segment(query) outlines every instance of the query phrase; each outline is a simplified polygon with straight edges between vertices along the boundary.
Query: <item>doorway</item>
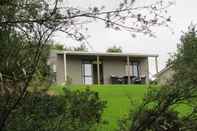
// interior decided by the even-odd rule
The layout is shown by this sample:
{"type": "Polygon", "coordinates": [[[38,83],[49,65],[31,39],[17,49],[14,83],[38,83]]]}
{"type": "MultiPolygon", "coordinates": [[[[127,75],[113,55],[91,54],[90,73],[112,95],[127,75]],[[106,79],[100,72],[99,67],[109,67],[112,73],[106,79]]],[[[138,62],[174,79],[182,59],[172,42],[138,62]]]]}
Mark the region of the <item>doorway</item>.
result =
{"type": "MultiPolygon", "coordinates": [[[[93,62],[93,82],[94,84],[98,84],[98,79],[97,68],[97,64],[94,64],[93,62]]],[[[101,63],[99,63],[99,67],[100,71],[99,74],[100,72],[100,84],[103,84],[103,64],[101,63]]]]}
{"type": "Polygon", "coordinates": [[[82,64],[82,72],[83,84],[89,85],[93,84],[93,75],[92,71],[93,73],[92,68],[92,64],[90,63],[86,63],[88,62],[82,64]]]}
{"type": "MultiPolygon", "coordinates": [[[[94,84],[98,84],[98,80],[97,67],[97,63],[94,61],[83,61],[82,64],[82,76],[83,84],[89,85],[94,84]]],[[[100,75],[100,84],[103,84],[103,66],[102,62],[99,62],[99,66],[100,72],[99,71],[100,75]]]]}

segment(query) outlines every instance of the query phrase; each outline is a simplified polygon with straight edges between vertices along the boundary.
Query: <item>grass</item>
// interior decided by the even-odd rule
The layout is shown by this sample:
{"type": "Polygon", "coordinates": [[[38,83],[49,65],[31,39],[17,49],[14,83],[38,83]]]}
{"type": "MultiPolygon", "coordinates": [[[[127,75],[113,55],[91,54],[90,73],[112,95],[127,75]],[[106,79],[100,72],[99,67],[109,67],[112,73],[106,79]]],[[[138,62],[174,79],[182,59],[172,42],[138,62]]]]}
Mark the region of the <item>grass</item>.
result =
{"type": "MultiPolygon", "coordinates": [[[[97,127],[97,131],[115,131],[118,125],[118,120],[119,120],[129,113],[130,108],[136,108],[142,101],[143,97],[148,90],[147,86],[145,85],[103,85],[97,86],[99,85],[92,85],[94,86],[90,86],[90,89],[99,93],[100,97],[104,100],[107,101],[107,106],[103,114],[103,119],[109,123],[106,125],[100,125],[97,127]],[[131,104],[131,99],[136,104],[132,104],[132,107],[131,104]]],[[[187,115],[190,114],[192,109],[188,105],[182,104],[181,104],[176,107],[176,111],[180,112],[181,116],[187,115]]],[[[53,93],[58,94],[60,95],[63,94],[63,86],[54,86],[49,90],[53,93]]],[[[75,87],[74,85],[69,87],[72,90],[83,90],[85,86],[76,85],[75,87]]]]}
{"type": "MultiPolygon", "coordinates": [[[[103,115],[103,119],[108,122],[108,124],[103,126],[98,126],[98,131],[113,131],[117,128],[118,122],[118,120],[122,118],[123,116],[128,114],[129,110],[132,106],[131,105],[131,99],[136,103],[136,107],[141,102],[144,95],[147,91],[147,89],[145,85],[102,85],[100,86],[96,85],[92,85],[94,86],[90,86],[90,89],[94,91],[98,92],[101,98],[102,99],[107,101],[107,106],[105,110],[103,115]]],[[[62,86],[53,86],[51,89],[51,91],[57,93],[57,94],[61,94],[63,93],[62,86]]],[[[75,90],[80,89],[78,90],[82,90],[84,89],[83,87],[85,86],[73,86],[75,85],[71,86],[71,89],[75,90]]]]}

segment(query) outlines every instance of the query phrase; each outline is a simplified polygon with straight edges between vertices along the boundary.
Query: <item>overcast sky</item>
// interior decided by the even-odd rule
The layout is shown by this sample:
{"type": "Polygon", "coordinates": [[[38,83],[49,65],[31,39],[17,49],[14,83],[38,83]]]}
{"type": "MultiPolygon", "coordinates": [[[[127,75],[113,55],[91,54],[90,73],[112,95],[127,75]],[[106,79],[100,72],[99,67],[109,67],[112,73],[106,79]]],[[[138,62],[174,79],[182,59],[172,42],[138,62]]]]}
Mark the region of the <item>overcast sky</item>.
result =
{"type": "MultiPolygon", "coordinates": [[[[161,70],[165,65],[169,57],[169,53],[172,53],[176,51],[176,47],[179,42],[180,36],[182,35],[182,31],[186,31],[191,22],[197,23],[197,10],[196,6],[197,4],[197,0],[176,0],[174,6],[169,9],[169,15],[172,16],[172,21],[171,26],[173,29],[174,34],[167,28],[156,28],[155,30],[157,38],[151,38],[147,36],[141,35],[137,35],[137,38],[132,38],[128,32],[122,31],[116,31],[109,29],[104,28],[103,24],[99,23],[100,22],[90,24],[88,34],[91,35],[88,40],[92,47],[94,51],[99,52],[103,52],[109,47],[114,45],[121,46],[124,52],[130,52],[158,54],[159,56],[159,69],[161,70]]],[[[66,0],[67,4],[73,5],[79,7],[85,8],[88,6],[100,5],[105,4],[108,8],[112,8],[117,5],[118,0],[66,0]]],[[[57,42],[65,44],[67,46],[77,46],[78,44],[72,40],[68,40],[63,34],[59,34],[54,38],[57,42]]],[[[154,61],[150,59],[150,70],[151,74],[155,74],[155,68],[154,61]]],[[[150,0],[143,0],[143,2],[139,3],[141,4],[145,1],[146,4],[150,0]]],[[[142,1],[142,0],[136,0],[137,1],[142,1]]]]}

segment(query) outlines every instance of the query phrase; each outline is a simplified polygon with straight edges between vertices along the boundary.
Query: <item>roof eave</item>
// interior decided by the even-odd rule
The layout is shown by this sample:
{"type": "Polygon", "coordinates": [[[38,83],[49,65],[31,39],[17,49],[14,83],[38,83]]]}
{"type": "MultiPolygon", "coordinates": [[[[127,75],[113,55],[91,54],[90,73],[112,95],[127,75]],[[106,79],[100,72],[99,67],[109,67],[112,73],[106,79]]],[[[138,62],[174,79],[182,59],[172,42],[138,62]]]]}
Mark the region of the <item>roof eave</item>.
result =
{"type": "Polygon", "coordinates": [[[107,53],[93,52],[81,52],[67,51],[62,51],[54,50],[55,53],[60,54],[76,55],[81,55],[81,56],[85,55],[96,56],[124,56],[122,57],[126,56],[130,56],[143,57],[157,57],[160,55],[154,54],[147,54],[133,53],[107,53]]]}

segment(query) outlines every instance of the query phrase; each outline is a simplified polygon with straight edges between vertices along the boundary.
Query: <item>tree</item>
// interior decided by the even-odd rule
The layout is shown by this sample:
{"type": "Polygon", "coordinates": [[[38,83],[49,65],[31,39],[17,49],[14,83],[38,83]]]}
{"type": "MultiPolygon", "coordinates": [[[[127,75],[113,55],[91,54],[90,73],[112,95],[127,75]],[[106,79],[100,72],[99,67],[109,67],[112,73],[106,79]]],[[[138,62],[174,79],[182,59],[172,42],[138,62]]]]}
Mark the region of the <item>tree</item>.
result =
{"type": "Polygon", "coordinates": [[[174,79],[174,84],[179,87],[184,89],[183,87],[187,86],[188,89],[192,89],[190,91],[192,92],[193,89],[196,90],[197,80],[197,71],[195,68],[197,65],[197,36],[196,27],[192,25],[191,25],[188,32],[184,34],[181,38],[181,44],[179,44],[177,53],[175,55],[172,59],[174,67],[175,72],[174,79]]]}
{"type": "Polygon", "coordinates": [[[51,50],[64,50],[64,46],[61,44],[56,44],[58,43],[55,44],[51,43],[53,44],[49,44],[51,50]]]}
{"type": "Polygon", "coordinates": [[[107,49],[106,52],[119,53],[123,52],[122,51],[122,48],[121,47],[117,47],[115,44],[114,46],[107,49]]]}
{"type": "Polygon", "coordinates": [[[34,23],[12,23],[3,24],[4,21],[17,21],[23,19],[32,19],[36,18],[51,17],[55,14],[49,14],[50,10],[47,3],[43,1],[36,1],[38,0],[31,1],[21,0],[19,1],[5,1],[1,4],[0,9],[1,16],[0,17],[0,39],[1,43],[0,52],[1,67],[0,72],[0,94],[1,98],[0,113],[0,131],[4,129],[8,123],[8,119],[22,99],[26,96],[27,92],[27,87],[28,89],[30,83],[33,78],[38,66],[40,65],[40,60],[44,54],[43,50],[45,49],[45,45],[54,31],[58,28],[58,24],[54,22],[53,24],[40,22],[34,23]]]}
{"type": "Polygon", "coordinates": [[[197,129],[197,87],[197,73],[196,69],[197,65],[197,34],[195,26],[191,26],[188,32],[184,34],[181,38],[181,44],[179,44],[177,52],[173,57],[172,62],[172,67],[175,72],[172,82],[165,86],[160,89],[156,89],[149,92],[145,98],[143,102],[136,112],[131,112],[133,116],[129,116],[129,118],[125,120],[127,124],[126,128],[123,128],[124,123],[121,123],[121,129],[127,131],[125,130],[136,131],[147,131],[145,130],[154,131],[196,131],[197,129]],[[185,113],[183,110],[184,107],[189,112],[185,113]]]}
{"type": "Polygon", "coordinates": [[[63,44],[59,44],[55,43],[57,44],[49,44],[50,48],[50,49],[55,50],[59,50],[72,51],[83,51],[87,52],[88,50],[88,49],[84,43],[83,43],[76,47],[64,47],[64,45],[63,44]]]}
{"type": "Polygon", "coordinates": [[[147,34],[151,36],[154,35],[150,28],[154,26],[167,25],[170,19],[166,14],[166,9],[173,3],[160,1],[152,4],[141,7],[134,7],[134,0],[121,2],[119,6],[113,10],[107,10],[101,7],[91,7],[84,10],[67,6],[62,7],[62,3],[58,0],[49,1],[47,0],[10,0],[8,1],[4,0],[0,2],[0,42],[1,40],[0,55],[0,94],[2,99],[0,113],[0,131],[2,131],[9,122],[10,115],[16,110],[20,101],[24,99],[28,92],[29,85],[35,74],[47,42],[52,38],[53,34],[57,31],[62,31],[67,35],[78,41],[82,41],[86,38],[80,29],[89,22],[97,20],[103,21],[107,28],[112,28],[116,30],[125,30],[137,33],[147,34]]]}
{"type": "Polygon", "coordinates": [[[85,44],[81,44],[79,47],[75,47],[74,46],[73,51],[80,51],[87,52],[88,50],[88,49],[85,44]]]}
{"type": "Polygon", "coordinates": [[[53,79],[54,75],[53,77],[53,72],[49,64],[48,63],[48,58],[51,50],[51,46],[47,45],[46,44],[42,50],[42,56],[41,54],[40,59],[35,72],[29,85],[29,90],[32,91],[36,92],[37,91],[47,91],[50,86],[51,86],[53,79]]]}

